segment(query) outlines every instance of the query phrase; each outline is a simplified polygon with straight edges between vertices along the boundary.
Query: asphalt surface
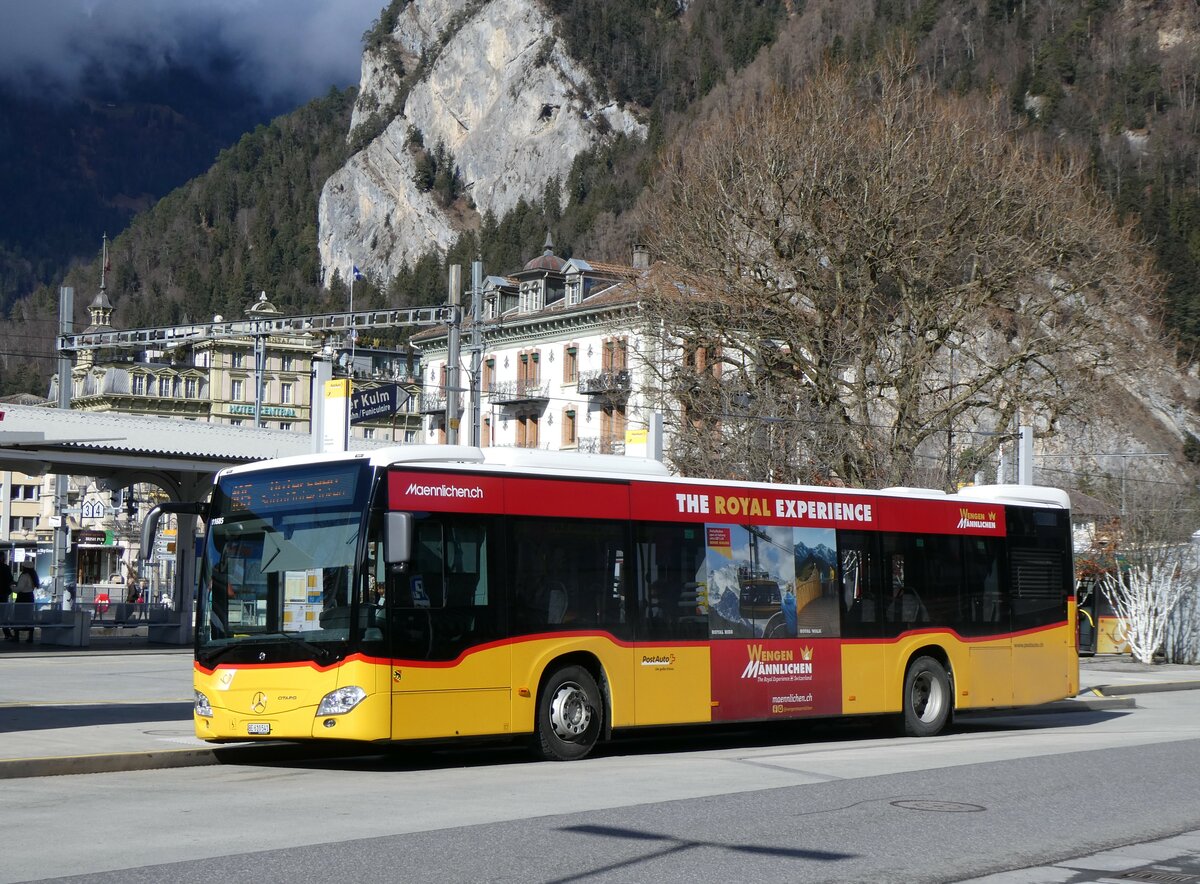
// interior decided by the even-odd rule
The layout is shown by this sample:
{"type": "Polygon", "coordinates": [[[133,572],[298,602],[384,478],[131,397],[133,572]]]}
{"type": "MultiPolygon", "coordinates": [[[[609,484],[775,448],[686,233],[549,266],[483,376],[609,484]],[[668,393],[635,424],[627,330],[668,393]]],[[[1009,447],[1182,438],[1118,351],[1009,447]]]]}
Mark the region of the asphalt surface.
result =
{"type": "MultiPolygon", "coordinates": [[[[73,649],[0,641],[0,779],[158,769],[176,767],[312,758],[331,751],[297,744],[242,744],[215,746],[196,739],[192,729],[191,647],[150,646],[143,634],[93,639],[89,648],[73,649]]],[[[1179,881],[1200,879],[1200,830],[1157,841],[1129,845],[1060,862],[975,879],[976,884],[1043,884],[1050,881],[1078,884],[1119,880],[1179,881]]],[[[1081,658],[1079,696],[1029,710],[1059,713],[1135,707],[1138,694],[1200,689],[1200,665],[1138,664],[1124,657],[1081,658]]]]}
{"type": "MultiPolygon", "coordinates": [[[[301,745],[243,744],[216,746],[197,739],[192,730],[190,667],[191,648],[147,645],[143,637],[129,636],[118,639],[96,640],[86,649],[67,649],[35,644],[0,642],[0,779],[206,765],[255,754],[301,756],[313,750],[301,745]],[[95,658],[122,654],[128,672],[129,656],[136,655],[137,678],[103,678],[104,661],[95,658]],[[32,685],[35,674],[41,677],[24,697],[19,683],[6,683],[6,676],[25,679],[32,685]],[[38,661],[52,661],[56,665],[39,667],[38,661]]],[[[1172,664],[1142,665],[1123,657],[1094,657],[1081,659],[1079,696],[1037,708],[1048,712],[1079,711],[1131,707],[1139,693],[1200,688],[1200,667],[1172,664]]]]}

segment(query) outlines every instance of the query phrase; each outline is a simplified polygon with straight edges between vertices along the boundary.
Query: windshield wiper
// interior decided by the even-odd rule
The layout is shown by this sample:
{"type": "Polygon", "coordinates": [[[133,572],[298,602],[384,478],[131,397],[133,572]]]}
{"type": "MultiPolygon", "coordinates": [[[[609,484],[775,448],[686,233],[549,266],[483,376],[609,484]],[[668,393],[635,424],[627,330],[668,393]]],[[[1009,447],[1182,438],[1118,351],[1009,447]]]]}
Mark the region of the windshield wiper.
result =
{"type": "Polygon", "coordinates": [[[215,663],[221,657],[234,648],[241,647],[243,643],[231,641],[229,644],[214,648],[207,646],[201,648],[202,653],[206,655],[208,663],[215,663]]]}
{"type": "Polygon", "coordinates": [[[267,633],[256,633],[240,637],[225,645],[216,648],[204,647],[200,650],[207,656],[208,663],[214,663],[230,651],[236,648],[243,648],[260,640],[268,640],[281,639],[290,644],[298,645],[319,658],[325,658],[336,655],[334,651],[311,642],[292,634],[281,632],[269,632],[267,633]]]}

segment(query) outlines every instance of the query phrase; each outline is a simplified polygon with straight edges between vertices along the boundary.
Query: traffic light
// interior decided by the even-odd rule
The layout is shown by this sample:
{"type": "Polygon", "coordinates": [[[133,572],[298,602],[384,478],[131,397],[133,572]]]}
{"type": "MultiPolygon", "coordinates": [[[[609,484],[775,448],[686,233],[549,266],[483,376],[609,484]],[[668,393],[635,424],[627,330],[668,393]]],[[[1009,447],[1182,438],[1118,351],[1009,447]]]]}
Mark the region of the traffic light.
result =
{"type": "Polygon", "coordinates": [[[124,513],[128,520],[133,520],[137,513],[136,501],[133,493],[133,489],[131,488],[125,492],[124,499],[124,513]]]}

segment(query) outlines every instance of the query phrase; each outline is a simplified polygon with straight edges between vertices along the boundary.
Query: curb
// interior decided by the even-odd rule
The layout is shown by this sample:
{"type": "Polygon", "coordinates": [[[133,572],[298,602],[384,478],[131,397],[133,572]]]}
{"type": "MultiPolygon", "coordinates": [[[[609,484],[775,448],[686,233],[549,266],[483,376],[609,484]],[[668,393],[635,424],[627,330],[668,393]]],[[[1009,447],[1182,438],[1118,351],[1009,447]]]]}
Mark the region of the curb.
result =
{"type": "Polygon", "coordinates": [[[54,756],[7,759],[0,760],[0,780],[52,776],[154,770],[226,764],[265,764],[339,758],[378,754],[379,747],[369,744],[324,744],[281,743],[253,744],[142,751],[71,756],[54,756]]]}
{"type": "Polygon", "coordinates": [[[200,766],[220,763],[214,749],[197,748],[71,756],[51,756],[0,760],[0,780],[66,775],[135,771],[200,766]]]}
{"type": "Polygon", "coordinates": [[[1101,711],[1116,709],[1129,709],[1136,708],[1136,701],[1131,697],[1109,697],[1099,696],[1092,698],[1080,695],[1076,697],[1053,702],[1023,709],[1013,710],[1016,714],[1030,714],[1101,711]]]}
{"type": "Polygon", "coordinates": [[[1131,697],[1101,697],[1093,698],[1080,696],[1027,707],[1010,707],[974,710],[970,709],[956,711],[955,717],[973,718],[978,717],[1010,717],[1032,715],[1092,712],[1136,708],[1136,701],[1131,697]]]}
{"type": "Polygon", "coordinates": [[[1088,692],[1098,697],[1110,697],[1134,694],[1192,690],[1200,690],[1200,681],[1182,681],[1176,682],[1142,683],[1123,685],[1099,685],[1089,689],[1088,692]]]}

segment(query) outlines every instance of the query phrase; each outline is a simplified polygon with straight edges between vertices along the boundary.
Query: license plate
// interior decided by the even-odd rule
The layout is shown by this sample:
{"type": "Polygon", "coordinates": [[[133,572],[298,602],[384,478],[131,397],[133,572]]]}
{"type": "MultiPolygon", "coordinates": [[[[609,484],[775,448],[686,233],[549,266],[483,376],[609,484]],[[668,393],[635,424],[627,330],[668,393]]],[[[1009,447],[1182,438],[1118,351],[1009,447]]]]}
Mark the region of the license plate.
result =
{"type": "Polygon", "coordinates": [[[271,726],[269,722],[251,722],[247,724],[247,732],[251,735],[266,735],[270,734],[271,726]]]}

